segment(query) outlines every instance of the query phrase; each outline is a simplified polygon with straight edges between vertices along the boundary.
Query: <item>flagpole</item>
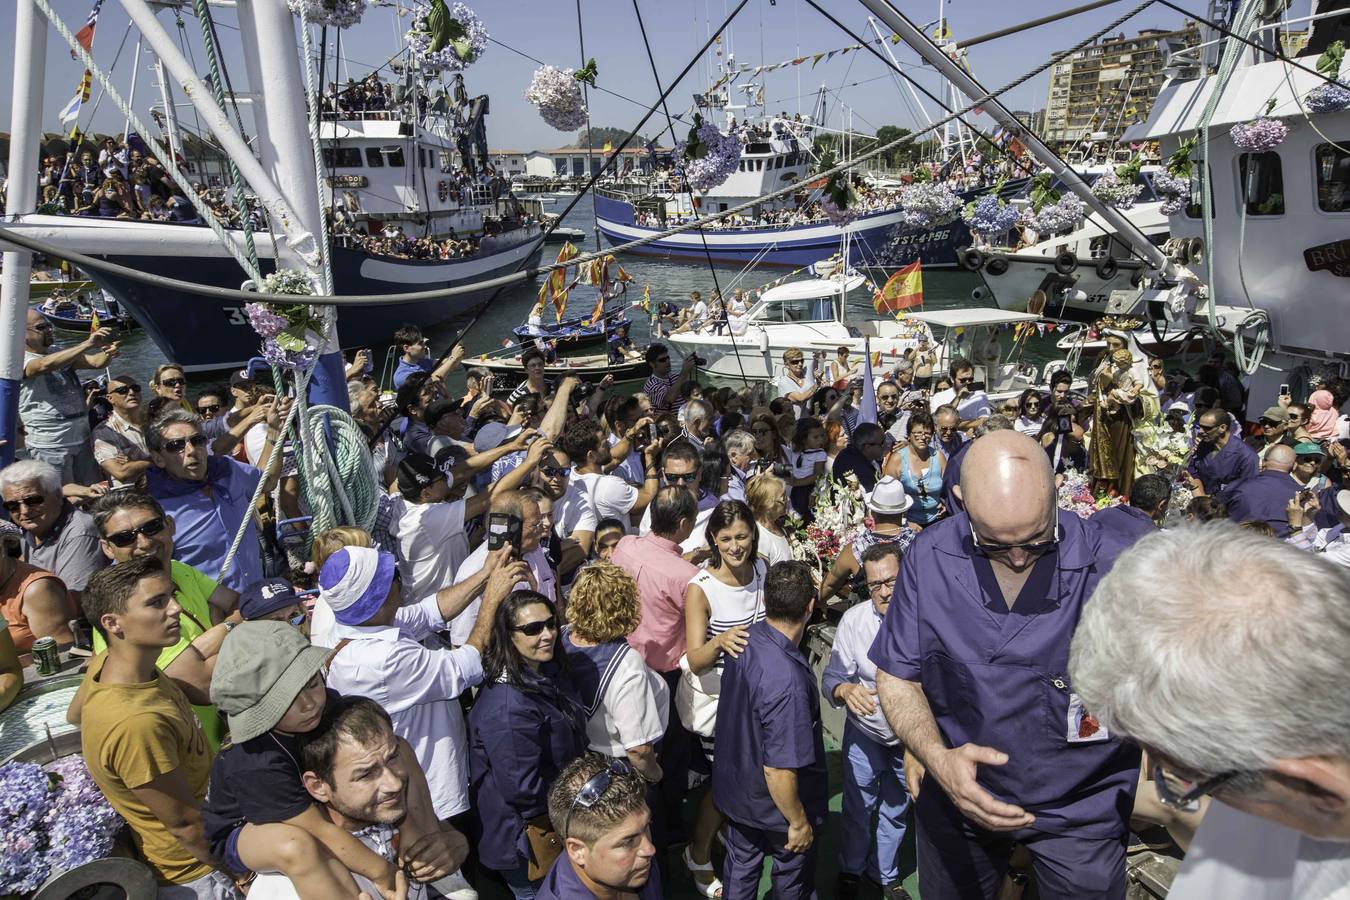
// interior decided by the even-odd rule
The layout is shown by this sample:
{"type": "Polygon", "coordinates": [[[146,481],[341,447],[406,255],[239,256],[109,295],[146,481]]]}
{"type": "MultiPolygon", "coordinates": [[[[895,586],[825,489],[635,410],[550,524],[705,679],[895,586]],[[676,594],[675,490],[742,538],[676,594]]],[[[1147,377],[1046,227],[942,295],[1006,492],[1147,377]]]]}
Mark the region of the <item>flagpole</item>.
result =
{"type": "MultiPolygon", "coordinates": [[[[137,84],[139,77],[142,46],[142,38],[138,35],[137,42],[132,70],[131,83],[129,88],[127,105],[129,109],[134,109],[137,84]]],[[[126,148],[130,130],[130,122],[129,117],[124,120],[123,146],[126,148]]]]}

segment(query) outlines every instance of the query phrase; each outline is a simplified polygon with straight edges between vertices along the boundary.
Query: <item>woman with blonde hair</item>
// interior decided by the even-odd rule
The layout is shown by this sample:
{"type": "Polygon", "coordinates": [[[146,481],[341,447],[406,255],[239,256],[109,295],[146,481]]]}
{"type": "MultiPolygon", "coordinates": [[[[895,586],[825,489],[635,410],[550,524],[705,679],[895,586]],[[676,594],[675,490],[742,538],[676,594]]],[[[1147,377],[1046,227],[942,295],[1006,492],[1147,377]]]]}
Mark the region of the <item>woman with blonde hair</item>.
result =
{"type": "Polygon", "coordinates": [[[158,366],[153,373],[151,380],[151,386],[154,394],[182,407],[187,411],[195,413],[196,411],[186,399],[186,380],[184,371],[181,366],[175,363],[166,363],[158,366]]]}
{"type": "Polygon", "coordinates": [[[766,472],[755,476],[745,484],[745,501],[752,511],[758,531],[758,554],[770,565],[793,558],[783,523],[789,513],[789,494],[787,482],[770,472],[766,472]]]}
{"type": "Polygon", "coordinates": [[[670,697],[665,681],[648,667],[640,654],[632,650],[626,639],[642,618],[636,580],[623,569],[610,563],[596,562],[583,567],[572,585],[565,613],[568,624],[562,630],[562,646],[573,681],[586,711],[589,748],[612,758],[626,758],[648,783],[660,782],[662,775],[655,746],[666,731],[670,697]]]}
{"type": "MultiPolygon", "coordinates": [[[[370,535],[363,529],[353,526],[338,526],[319,533],[311,542],[311,561],[315,573],[319,572],[328,558],[342,548],[348,546],[372,548],[373,542],[370,535]]],[[[332,633],[336,622],[333,612],[320,593],[313,606],[310,616],[310,640],[313,645],[334,648],[338,642],[332,633]]]]}

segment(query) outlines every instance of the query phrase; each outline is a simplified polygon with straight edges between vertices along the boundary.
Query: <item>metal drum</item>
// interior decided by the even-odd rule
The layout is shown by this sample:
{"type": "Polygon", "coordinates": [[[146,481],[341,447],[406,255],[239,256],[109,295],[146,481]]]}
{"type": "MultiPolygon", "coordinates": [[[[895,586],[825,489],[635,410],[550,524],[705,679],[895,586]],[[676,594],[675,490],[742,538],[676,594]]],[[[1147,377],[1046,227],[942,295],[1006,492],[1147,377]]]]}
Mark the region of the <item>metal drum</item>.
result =
{"type": "MultiPolygon", "coordinates": [[[[83,677],[79,672],[71,672],[24,685],[14,705],[0,713],[0,762],[7,762],[34,745],[45,745],[50,737],[55,740],[73,733],[76,737],[73,749],[64,749],[57,755],[67,755],[79,752],[78,728],[66,722],[66,712],[83,677]]],[[[48,754],[37,758],[24,757],[36,762],[50,762],[52,757],[48,754]]]]}

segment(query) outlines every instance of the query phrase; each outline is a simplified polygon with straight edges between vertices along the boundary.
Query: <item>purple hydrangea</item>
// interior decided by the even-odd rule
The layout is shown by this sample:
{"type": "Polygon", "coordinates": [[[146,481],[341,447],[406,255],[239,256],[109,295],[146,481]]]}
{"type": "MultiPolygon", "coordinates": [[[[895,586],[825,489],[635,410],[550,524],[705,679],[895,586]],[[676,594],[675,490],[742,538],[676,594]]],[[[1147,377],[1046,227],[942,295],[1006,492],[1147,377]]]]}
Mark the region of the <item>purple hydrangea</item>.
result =
{"type": "Polygon", "coordinates": [[[940,226],[956,221],[962,214],[962,205],[958,196],[945,184],[925,183],[915,183],[902,188],[900,195],[901,218],[904,223],[913,228],[927,228],[940,226]]]}
{"type": "Polygon", "coordinates": [[[576,130],[586,124],[588,113],[580,83],[574,76],[574,70],[569,68],[560,70],[550,65],[545,65],[535,71],[530,85],[525,94],[525,99],[537,108],[543,120],[553,128],[564,131],[576,130]]]}
{"type": "Polygon", "coordinates": [[[1043,207],[1039,213],[1028,214],[1027,221],[1042,238],[1075,228],[1083,215],[1084,204],[1076,195],[1065,193],[1055,203],[1043,207]]]}
{"type": "Polygon", "coordinates": [[[252,328],[262,337],[269,338],[284,330],[290,324],[286,318],[276,313],[271,304],[258,302],[244,304],[244,311],[252,328]]]}
{"type": "Polygon", "coordinates": [[[972,231],[987,238],[1005,233],[1016,225],[1018,218],[1018,212],[1003,202],[997,194],[989,193],[966,205],[963,215],[963,220],[972,231]]]}
{"type": "Polygon", "coordinates": [[[286,0],[293,13],[300,16],[304,22],[321,26],[335,26],[339,28],[347,28],[360,22],[367,5],[367,0],[286,0]]]}
{"type": "Polygon", "coordinates": [[[1350,108],[1350,84],[1343,80],[1338,80],[1334,83],[1324,83],[1315,88],[1306,96],[1305,101],[1308,109],[1315,113],[1322,114],[1336,112],[1350,108]]]}
{"type": "Polygon", "coordinates": [[[10,763],[0,767],[0,894],[24,894],[36,891],[52,872],[63,872],[108,855],[122,820],[104,797],[79,756],[69,756],[52,763],[46,769],[31,763],[10,763]]]}
{"type": "Polygon", "coordinates": [[[1155,191],[1162,203],[1161,209],[1164,214],[1171,215],[1182,212],[1190,199],[1190,186],[1188,181],[1165,172],[1153,173],[1152,180],[1155,191]]]}
{"type": "Polygon", "coordinates": [[[1260,117],[1251,122],[1235,124],[1229,132],[1236,147],[1243,152],[1254,153],[1268,152],[1279,146],[1286,139],[1289,129],[1284,120],[1260,117]]]}
{"type": "Polygon", "coordinates": [[[0,767],[0,823],[4,823],[4,830],[16,829],[25,830],[30,829],[42,820],[51,804],[49,778],[41,766],[30,763],[13,762],[0,767]]]}
{"type": "Polygon", "coordinates": [[[307,340],[303,348],[288,348],[279,345],[277,337],[271,337],[263,340],[262,355],[271,365],[284,369],[294,369],[307,370],[313,367],[318,357],[317,344],[311,345],[307,340]]]}
{"type": "Polygon", "coordinates": [[[723,134],[713,123],[704,121],[697,131],[698,139],[707,147],[707,154],[698,159],[684,159],[684,147],[680,147],[680,171],[694,190],[708,191],[724,183],[739,166],[743,148],[741,141],[733,134],[723,134]]]}
{"type": "Polygon", "coordinates": [[[1132,208],[1144,189],[1143,185],[1134,181],[1126,181],[1122,179],[1113,171],[1108,171],[1097,179],[1091,187],[1092,194],[1099,200],[1118,209],[1124,210],[1132,208]]]}

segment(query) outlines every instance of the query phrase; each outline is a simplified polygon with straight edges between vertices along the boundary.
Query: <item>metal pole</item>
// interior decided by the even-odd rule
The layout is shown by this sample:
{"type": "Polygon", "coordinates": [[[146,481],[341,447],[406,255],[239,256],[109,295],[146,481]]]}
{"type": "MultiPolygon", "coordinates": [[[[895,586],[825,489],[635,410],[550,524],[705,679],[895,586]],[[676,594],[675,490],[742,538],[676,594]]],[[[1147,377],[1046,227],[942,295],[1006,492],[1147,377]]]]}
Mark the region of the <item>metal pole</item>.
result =
{"type": "MultiPolygon", "coordinates": [[[[312,256],[306,254],[306,268],[314,285],[322,285],[322,260],[315,242],[321,237],[323,212],[308,125],[309,119],[305,95],[305,78],[300,68],[294,17],[286,5],[272,0],[239,0],[237,8],[241,26],[246,18],[256,40],[243,45],[244,56],[255,58],[248,69],[251,78],[255,68],[260,81],[250,89],[255,95],[266,98],[255,118],[266,124],[259,132],[268,138],[258,144],[274,179],[316,252],[312,256]]],[[[330,306],[325,313],[331,317],[327,345],[322,348],[310,386],[310,404],[330,404],[344,410],[349,408],[344,365],[340,350],[336,309],[330,306]]]]}
{"type": "MultiPolygon", "coordinates": [[[[8,160],[9,183],[5,211],[9,218],[36,210],[40,146],[47,36],[46,22],[30,0],[18,0],[16,8],[12,97],[12,131],[8,160]]],[[[3,270],[0,274],[0,435],[5,442],[0,448],[0,464],[7,465],[13,461],[17,442],[19,393],[23,378],[32,253],[25,251],[11,251],[3,253],[3,270]]]]}
{"type": "Polygon", "coordinates": [[[173,158],[163,162],[168,166],[177,166],[177,158],[181,152],[178,129],[178,123],[171,86],[165,68],[163,60],[156,55],[156,72],[162,103],[164,108],[165,130],[169,151],[173,158]]]}
{"type": "MultiPolygon", "coordinates": [[[[129,88],[127,104],[129,108],[135,109],[135,98],[137,83],[140,72],[139,67],[141,59],[142,40],[138,37],[132,71],[131,83],[129,88]]],[[[129,119],[124,122],[123,146],[126,146],[130,131],[130,123],[129,119]]]]}
{"type": "MultiPolygon", "coordinates": [[[[223,149],[237,163],[242,176],[255,192],[285,237],[280,249],[302,268],[312,272],[320,264],[316,233],[304,226],[315,219],[300,217],[287,198],[295,194],[280,191],[259,164],[247,142],[236,131],[223,110],[216,105],[209,89],[182,55],[145,0],[121,0],[123,7],[174,79],[179,83],[223,149]]],[[[305,119],[303,105],[293,122],[293,127],[300,128],[305,119]]],[[[292,40],[290,55],[294,56],[293,26],[288,32],[292,40]]],[[[281,4],[276,4],[287,16],[289,25],[289,9],[281,4]]],[[[260,43],[275,36],[259,34],[260,43]]],[[[293,77],[300,78],[297,63],[293,77]]]]}
{"type": "MultiPolygon", "coordinates": [[[[1173,279],[1175,270],[1172,262],[1137,226],[1113,207],[1106,205],[1093,196],[1088,185],[1032,131],[1013,115],[998,97],[991,97],[981,103],[983,110],[998,122],[1008,133],[1017,137],[1034,157],[1102,219],[1118,238],[1169,280],[1173,279]]],[[[953,60],[887,0],[860,0],[866,7],[950,82],[954,87],[973,100],[986,97],[990,92],[953,60]]]]}

